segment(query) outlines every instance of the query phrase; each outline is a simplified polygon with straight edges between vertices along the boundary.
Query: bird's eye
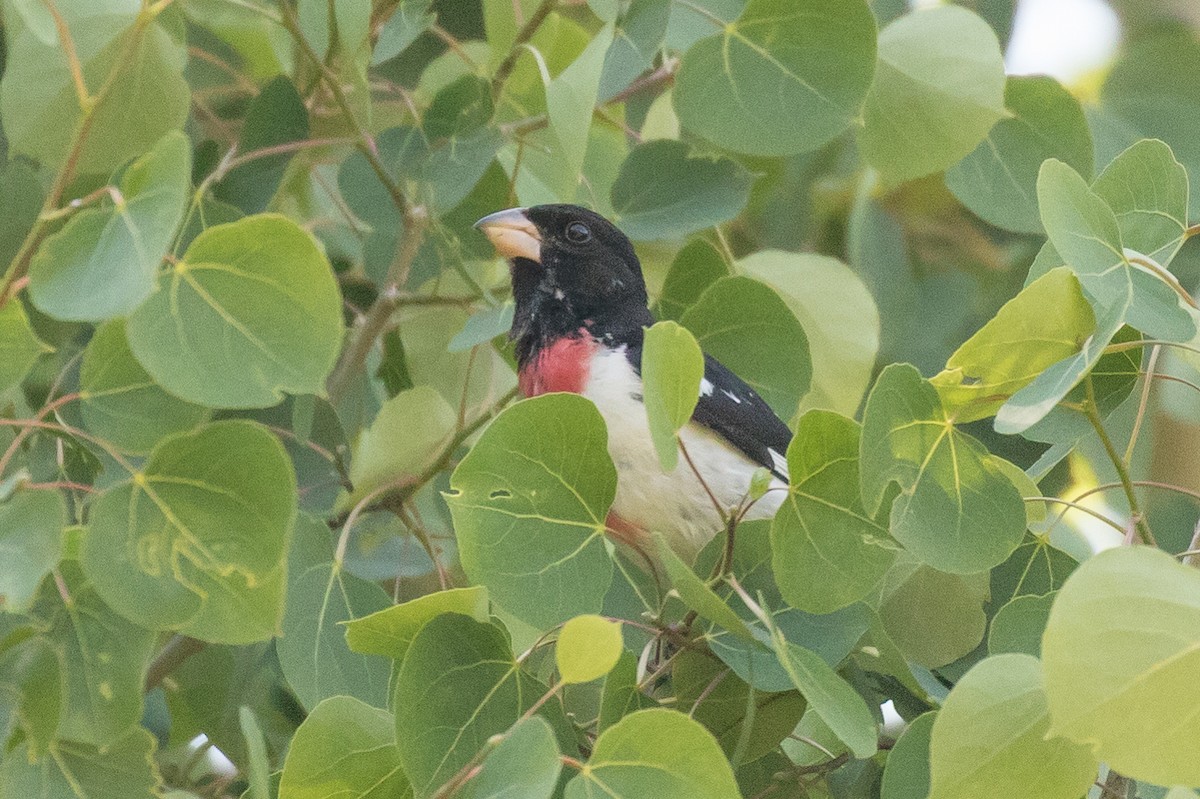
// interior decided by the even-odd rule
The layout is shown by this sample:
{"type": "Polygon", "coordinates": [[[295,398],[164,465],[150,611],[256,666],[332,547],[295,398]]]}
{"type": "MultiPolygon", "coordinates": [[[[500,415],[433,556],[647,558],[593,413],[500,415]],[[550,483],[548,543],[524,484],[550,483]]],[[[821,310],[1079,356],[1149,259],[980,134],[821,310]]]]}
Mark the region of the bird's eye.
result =
{"type": "Polygon", "coordinates": [[[591,240],[592,234],[588,226],[580,222],[570,222],[565,229],[565,234],[568,241],[575,244],[582,244],[591,240]]]}

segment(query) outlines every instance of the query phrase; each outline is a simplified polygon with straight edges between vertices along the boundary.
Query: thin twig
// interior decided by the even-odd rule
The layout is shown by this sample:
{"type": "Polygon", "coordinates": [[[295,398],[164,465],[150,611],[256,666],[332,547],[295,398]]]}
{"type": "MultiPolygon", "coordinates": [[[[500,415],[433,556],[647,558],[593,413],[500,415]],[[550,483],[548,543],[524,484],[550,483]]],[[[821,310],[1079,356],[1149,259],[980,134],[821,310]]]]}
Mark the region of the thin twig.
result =
{"type": "Polygon", "coordinates": [[[558,0],[543,0],[517,34],[508,54],[498,67],[492,79],[491,86],[493,96],[498,96],[508,78],[515,67],[523,45],[528,42],[558,3],[558,0]]]}
{"type": "Polygon", "coordinates": [[[1117,473],[1123,488],[1135,526],[1143,543],[1155,545],[1155,540],[1138,502],[1128,469],[1114,445],[1101,419],[1096,399],[1092,377],[1088,375],[1084,382],[1087,396],[1084,406],[1085,415],[1092,425],[1117,473]]]}
{"type": "Polygon", "coordinates": [[[1162,350],[1161,345],[1156,345],[1151,350],[1146,369],[1144,382],[1137,412],[1123,460],[1127,467],[1131,465],[1134,452],[1147,409],[1158,359],[1162,350]]]}
{"type": "Polygon", "coordinates": [[[205,649],[206,643],[197,639],[182,635],[176,633],[167,643],[151,663],[147,671],[144,686],[144,690],[148,692],[162,683],[165,678],[192,656],[205,649]]]}

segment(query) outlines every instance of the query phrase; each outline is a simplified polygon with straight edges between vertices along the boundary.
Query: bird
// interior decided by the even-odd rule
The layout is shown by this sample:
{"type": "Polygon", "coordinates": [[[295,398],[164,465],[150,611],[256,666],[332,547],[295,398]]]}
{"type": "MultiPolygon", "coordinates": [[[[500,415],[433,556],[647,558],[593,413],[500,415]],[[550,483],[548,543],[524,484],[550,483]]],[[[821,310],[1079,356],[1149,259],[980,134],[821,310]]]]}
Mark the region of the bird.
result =
{"type": "Polygon", "coordinates": [[[640,261],[630,240],[611,221],[591,210],[568,203],[504,209],[481,218],[475,225],[509,263],[515,309],[509,337],[514,343],[520,393],[527,398],[558,391],[579,394],[591,400],[608,426],[608,449],[617,473],[617,490],[605,524],[614,538],[654,561],[652,535],[659,532],[678,556],[692,561],[705,544],[726,527],[722,518],[746,499],[756,472],[766,468],[771,481],[765,494],[751,505],[742,519],[771,518],[786,497],[788,484],[787,449],[793,433],[756,392],[729,369],[707,353],[695,411],[679,434],[684,457],[672,472],[664,472],[653,444],[643,400],[642,359],[645,330],[657,321],[651,311],[640,261]]]}

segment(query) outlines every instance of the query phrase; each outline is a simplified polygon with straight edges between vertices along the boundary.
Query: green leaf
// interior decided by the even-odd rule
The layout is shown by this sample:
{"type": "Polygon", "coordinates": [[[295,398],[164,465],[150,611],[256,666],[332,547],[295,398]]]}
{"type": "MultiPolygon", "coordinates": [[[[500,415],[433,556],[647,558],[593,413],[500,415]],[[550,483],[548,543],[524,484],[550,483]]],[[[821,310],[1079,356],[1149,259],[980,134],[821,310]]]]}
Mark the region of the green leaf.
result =
{"type": "Polygon", "coordinates": [[[606,677],[601,694],[597,728],[598,732],[602,732],[632,712],[656,706],[656,702],[641,691],[638,684],[638,667],[637,658],[631,653],[627,651],[622,654],[613,670],[606,677]]]}
{"type": "Polygon", "coordinates": [[[961,576],[937,571],[929,567],[900,561],[888,576],[879,609],[884,630],[907,659],[931,669],[944,666],[972,652],[984,638],[987,622],[984,607],[988,586],[986,575],[961,576]]]}
{"type": "Polygon", "coordinates": [[[432,0],[402,0],[380,28],[371,59],[371,65],[376,66],[397,56],[414,43],[421,34],[436,22],[436,14],[430,8],[432,0]]]}
{"type": "Polygon", "coordinates": [[[369,0],[299,0],[297,11],[302,31],[314,50],[325,59],[332,50],[345,58],[352,58],[369,33],[371,6],[369,0]]]}
{"type": "Polygon", "coordinates": [[[656,553],[670,583],[685,605],[702,617],[724,628],[737,637],[749,641],[755,640],[750,630],[737,614],[711,589],[695,573],[671,548],[663,534],[655,534],[656,553]]]}
{"type": "Polygon", "coordinates": [[[149,297],[155,288],[156,275],[181,220],[190,187],[191,154],[189,141],[183,134],[176,132],[164,136],[150,152],[132,164],[125,172],[118,187],[121,199],[111,206],[84,209],[75,214],[61,230],[45,240],[30,264],[30,297],[42,312],[63,320],[96,321],[129,314],[149,297]]]}
{"type": "MultiPolygon", "coordinates": [[[[306,708],[314,708],[323,700],[336,695],[352,696],[378,708],[386,705],[390,664],[381,658],[352,652],[347,645],[344,623],[382,612],[390,605],[390,596],[377,585],[349,574],[338,563],[322,562],[303,571],[289,575],[286,609],[282,624],[282,637],[275,643],[284,676],[299,700],[306,708]]],[[[304,524],[320,524],[315,519],[304,524]]]]}
{"type": "Polygon", "coordinates": [[[1031,799],[1074,799],[1084,793],[1096,778],[1098,765],[1086,748],[1048,733],[1050,723],[1040,664],[1036,658],[1021,654],[1005,654],[987,658],[971,669],[954,687],[933,722],[930,755],[931,785],[930,799],[991,799],[998,796],[1022,796],[1031,799]]]}
{"type": "Polygon", "coordinates": [[[596,104],[605,57],[613,38],[613,29],[607,26],[594,35],[581,54],[546,86],[546,101],[550,128],[560,145],[557,155],[563,162],[563,169],[578,174],[582,169],[588,145],[590,125],[596,104]]]}
{"type": "Polygon", "coordinates": [[[654,445],[664,472],[674,471],[678,464],[679,447],[676,438],[678,433],[690,420],[699,398],[701,382],[705,369],[704,356],[697,341],[688,330],[671,321],[657,323],[646,330],[642,360],[642,377],[644,389],[644,402],[654,445]]]}
{"type": "Polygon", "coordinates": [[[348,475],[354,490],[338,504],[348,509],[381,488],[417,478],[435,463],[455,431],[457,416],[455,412],[436,390],[428,386],[417,386],[384,402],[370,427],[361,432],[348,475]]]}
{"type": "Polygon", "coordinates": [[[979,442],[956,429],[943,407],[935,389],[910,365],[892,365],[883,370],[866,404],[860,451],[861,488],[865,507],[870,515],[878,512],[890,484],[899,483],[900,493],[891,505],[890,533],[920,560],[937,569],[962,574],[982,571],[1003,562],[1019,545],[1024,534],[1026,514],[1020,493],[979,442]]]}
{"type": "Polygon", "coordinates": [[[788,306],[774,289],[749,277],[733,276],[715,281],[683,315],[680,323],[694,334],[701,347],[745,381],[784,419],[791,418],[811,384],[812,366],[805,331],[788,306]]]}
{"type": "Polygon", "coordinates": [[[654,64],[654,59],[663,43],[673,4],[668,0],[632,0],[617,21],[615,36],[605,58],[600,82],[599,97],[604,100],[613,97],[654,64]]]}
{"type": "Polygon", "coordinates": [[[40,355],[51,350],[40,341],[31,329],[22,303],[18,301],[10,301],[0,308],[0,394],[20,384],[24,379],[40,355]]]}
{"type": "MultiPolygon", "coordinates": [[[[58,10],[72,38],[75,54],[92,97],[113,70],[116,74],[103,103],[96,107],[76,166],[80,174],[106,173],[144,152],[169,131],[180,128],[187,118],[190,102],[189,89],[181,74],[186,61],[185,46],[158,23],[147,26],[133,50],[128,49],[130,29],[142,6],[133,0],[100,0],[84,3],[63,3],[58,10]]],[[[57,36],[45,41],[15,13],[8,34],[7,68],[0,84],[0,113],[12,149],[56,168],[65,158],[81,112],[69,66],[57,36]]]]}
{"type": "Polygon", "coordinates": [[[1058,158],[1090,178],[1093,157],[1091,136],[1080,103],[1053,78],[1042,76],[1014,76],[1007,79],[1004,96],[1005,106],[1011,115],[996,123],[978,147],[946,172],[946,185],[967,208],[989,223],[1013,231],[1036,234],[1043,232],[1037,204],[1036,187],[1039,168],[1045,159],[1058,158]]]}
{"type": "Polygon", "coordinates": [[[694,155],[690,147],[681,141],[660,140],[645,143],[635,148],[624,161],[611,191],[612,205],[621,229],[631,238],[640,240],[682,237],[694,232],[732,219],[746,206],[754,176],[733,160],[694,155]]]}
{"type": "MultiPolygon", "coordinates": [[[[1124,55],[1111,72],[1101,90],[1102,108],[1114,117],[1114,121],[1134,140],[1144,137],[1161,139],[1172,147],[1192,175],[1200,174],[1200,149],[1193,134],[1200,120],[1200,47],[1191,31],[1182,26],[1162,25],[1153,28],[1134,38],[1124,55]]],[[[1200,215],[1200,192],[1190,198],[1189,217],[1200,215]]]]}
{"type": "Polygon", "coordinates": [[[477,754],[491,736],[505,732],[538,697],[541,688],[520,672],[505,635],[498,627],[452,613],[440,615],[428,623],[414,638],[396,676],[394,697],[396,741],[402,765],[420,799],[431,796],[477,754]]]}
{"type": "Polygon", "coordinates": [[[510,301],[496,307],[486,308],[473,314],[467,321],[463,328],[450,342],[447,348],[449,352],[466,352],[477,346],[488,342],[495,337],[505,334],[511,329],[516,307],[510,301]]]}
{"type": "Polygon", "coordinates": [[[1095,316],[1083,294],[1078,280],[1069,269],[1057,268],[1036,280],[1003,306],[989,322],[956,350],[947,362],[945,369],[929,381],[937,390],[943,406],[957,422],[970,422],[995,414],[1005,402],[1054,364],[1079,353],[1096,326],[1095,316]]]}
{"type": "Polygon", "coordinates": [[[553,729],[544,719],[535,716],[518,722],[505,734],[503,739],[481,764],[479,772],[469,781],[460,793],[465,799],[550,799],[556,789],[562,768],[561,758],[553,729]]]}
{"type": "Polygon", "coordinates": [[[756,691],[732,673],[731,669],[700,650],[685,650],[674,659],[671,678],[677,700],[676,707],[704,725],[717,739],[728,759],[738,757],[743,738],[745,742],[738,764],[752,762],[778,747],[781,741],[794,731],[808,705],[797,691],[771,692],[756,691]]]}
{"type": "Polygon", "coordinates": [[[348,622],[345,626],[347,644],[352,651],[363,654],[381,655],[401,661],[417,633],[432,619],[444,613],[456,613],[468,616],[479,622],[488,622],[488,592],[481,586],[438,591],[348,622]]]}
{"type": "Polygon", "coordinates": [[[1057,594],[1056,590],[1041,596],[1027,595],[1018,596],[999,608],[991,622],[988,637],[988,654],[1021,653],[1038,657],[1041,652],[1041,642],[1053,602],[1057,594]]]}
{"type": "Polygon", "coordinates": [[[80,413],[88,431],[125,451],[143,453],[153,448],[157,442],[168,435],[193,429],[208,418],[209,410],[168,393],[155,383],[134,357],[127,342],[124,320],[113,320],[98,328],[84,352],[80,376],[80,413]]]}
{"type": "Polygon", "coordinates": [[[591,799],[604,796],[613,799],[641,799],[651,795],[659,799],[738,799],[740,795],[732,771],[716,740],[697,722],[680,713],[665,709],[650,709],[632,713],[602,733],[596,742],[586,767],[566,785],[565,799],[591,799]]]}
{"type": "Polygon", "coordinates": [[[787,641],[779,630],[775,629],[772,634],[776,654],[792,682],[808,702],[809,706],[841,741],[847,745],[854,756],[861,759],[872,756],[877,751],[877,732],[875,720],[862,697],[816,653],[787,641]]]}
{"type": "MultiPolygon", "coordinates": [[[[19,491],[9,500],[0,504],[0,561],[6,565],[0,572],[0,609],[9,612],[20,613],[26,610],[43,578],[58,564],[61,554],[61,535],[67,519],[62,494],[56,491],[19,491]]],[[[19,303],[10,303],[19,307],[19,303]]]]}
{"type": "Polygon", "coordinates": [[[394,723],[390,713],[367,705],[352,697],[336,696],[323,701],[314,708],[297,729],[289,747],[279,785],[279,799],[369,799],[376,796],[400,799],[411,796],[411,789],[401,768],[395,742],[394,723]]]}
{"type": "MultiPolygon", "coordinates": [[[[63,710],[64,692],[62,654],[47,638],[35,635],[13,646],[13,640],[26,631],[10,635],[0,656],[0,712],[0,732],[7,737],[10,731],[3,720],[5,714],[12,713],[21,731],[27,738],[29,757],[36,760],[44,757],[56,738],[63,710]]],[[[25,628],[31,635],[33,630],[25,628]]]]}
{"type": "MultiPolygon", "coordinates": [[[[36,222],[44,204],[43,190],[36,171],[31,165],[23,161],[15,160],[0,166],[0,201],[6,210],[0,221],[0,264],[10,264],[19,251],[27,235],[36,222]]],[[[3,141],[0,137],[0,152],[4,149],[3,141]]]]}
{"type": "Polygon", "coordinates": [[[813,375],[810,390],[801,401],[800,411],[822,407],[848,416],[856,413],[872,377],[880,345],[880,320],[875,301],[860,277],[842,261],[812,253],[787,253],[776,250],[763,250],[737,260],[736,268],[739,272],[767,284],[777,291],[802,325],[811,353],[813,375]]]}
{"type": "Polygon", "coordinates": [[[935,712],[928,712],[912,720],[899,737],[888,755],[880,791],[880,799],[928,799],[930,787],[930,773],[929,752],[932,727],[936,716],[935,712]]]}
{"type": "Polygon", "coordinates": [[[611,621],[597,615],[587,614],[572,618],[565,623],[558,634],[555,650],[556,663],[562,682],[569,684],[590,682],[606,675],[614,668],[624,649],[620,623],[611,621]]]}
{"type": "Polygon", "coordinates": [[[249,786],[243,799],[271,799],[269,787],[270,775],[265,742],[261,727],[249,706],[241,706],[238,712],[239,726],[247,745],[248,757],[248,778],[249,786]]]}
{"type": "Polygon", "coordinates": [[[730,275],[732,271],[717,247],[704,238],[698,237],[691,240],[679,250],[672,262],[658,297],[656,316],[660,319],[678,321],[685,311],[696,302],[706,288],[719,279],[730,275]]]}
{"type": "Polygon", "coordinates": [[[59,655],[64,693],[63,715],[58,726],[58,736],[104,748],[137,724],[142,715],[145,670],[155,646],[155,636],[149,630],[136,626],[120,616],[102,600],[93,582],[89,583],[73,563],[63,562],[62,575],[71,605],[67,605],[54,582],[46,580],[30,613],[35,623],[59,655]]]}
{"type": "Polygon", "coordinates": [[[197,237],[180,261],[159,278],[159,290],[127,320],[127,334],[132,352],[159,385],[183,399],[213,407],[266,407],[279,402],[284,392],[320,394],[341,345],[342,329],[339,293],[327,261],[312,235],[282,216],[262,215],[207,229],[197,237]]]}
{"type": "Polygon", "coordinates": [[[879,60],[874,81],[867,96],[860,140],[865,156],[891,183],[900,183],[944,169],[970,153],[984,139],[993,125],[1007,114],[1004,104],[1005,76],[1003,58],[995,33],[980,17],[958,6],[942,6],[911,12],[888,25],[879,33],[879,60]]]}
{"type": "Polygon", "coordinates": [[[53,744],[49,755],[33,763],[27,752],[28,742],[7,753],[0,763],[0,781],[6,797],[38,797],[42,799],[158,799],[162,794],[162,784],[154,760],[156,745],[154,737],[145,729],[137,728],[116,739],[109,739],[101,746],[62,740],[53,744]]]}
{"type": "Polygon", "coordinates": [[[579,614],[598,612],[611,580],[612,563],[605,549],[605,518],[616,490],[616,474],[607,450],[607,432],[603,420],[591,402],[577,395],[551,394],[517,403],[498,415],[454,471],[446,499],[453,517],[464,570],[473,582],[486,586],[495,602],[521,620],[544,629],[579,614]]]}
{"type": "Polygon", "coordinates": [[[171,629],[211,642],[244,643],[268,638],[277,632],[283,608],[286,552],[296,509],[296,486],[293,471],[281,444],[260,426],[246,421],[223,421],[161,440],[142,469],[92,502],[90,531],[84,540],[81,564],[102,598],[125,617],[152,629],[171,629]]]}
{"type": "Polygon", "coordinates": [[[673,94],[676,110],[684,127],[726,149],[758,155],[786,155],[815,149],[847,129],[858,116],[875,70],[875,21],[866,3],[861,0],[751,0],[736,21],[688,48],[681,63],[673,94]]]}
{"type": "Polygon", "coordinates": [[[1200,700],[1194,678],[1200,663],[1200,573],[1157,549],[1124,547],[1104,552],[1084,562],[1067,580],[1054,603],[1042,643],[1045,685],[1051,716],[1050,732],[1091,746],[1094,755],[1124,775],[1158,784],[1200,785],[1200,763],[1194,756],[1194,741],[1200,738],[1200,700]]]}
{"type": "MultiPolygon", "coordinates": [[[[309,136],[308,110],[289,78],[281,75],[266,85],[252,101],[246,113],[237,145],[237,155],[242,156],[261,150],[304,140],[309,136]]],[[[279,187],[294,153],[284,152],[255,159],[234,168],[212,187],[212,193],[216,198],[237,208],[247,215],[259,213],[265,210],[279,187]]]]}
{"type": "Polygon", "coordinates": [[[886,531],[864,513],[860,496],[858,466],[860,427],[852,420],[827,411],[810,411],[802,417],[787,452],[790,484],[787,500],[776,514],[771,527],[772,566],[780,592],[788,604],[811,613],[828,613],[863,599],[882,578],[895,559],[886,531]]]}
{"type": "Polygon", "coordinates": [[[1188,174],[1167,145],[1157,140],[1141,140],[1125,150],[1105,168],[1092,185],[1092,190],[1109,205],[1117,219],[1124,246],[1153,259],[1164,266],[1169,264],[1184,242],[1188,221],[1189,189],[1188,174]]]}

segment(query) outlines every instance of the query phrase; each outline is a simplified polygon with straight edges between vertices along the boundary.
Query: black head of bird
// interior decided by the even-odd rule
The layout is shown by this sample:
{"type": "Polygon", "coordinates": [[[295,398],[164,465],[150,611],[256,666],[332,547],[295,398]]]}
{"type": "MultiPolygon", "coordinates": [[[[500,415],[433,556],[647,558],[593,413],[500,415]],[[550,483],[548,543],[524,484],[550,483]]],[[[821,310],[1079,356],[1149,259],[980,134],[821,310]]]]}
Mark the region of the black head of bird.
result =
{"type": "Polygon", "coordinates": [[[503,210],[480,219],[475,226],[488,236],[497,252],[510,260],[515,310],[512,337],[516,340],[518,360],[526,360],[542,343],[584,331],[598,338],[638,329],[654,321],[647,308],[647,294],[640,263],[630,241],[617,227],[597,213],[575,205],[551,204],[503,210]]]}

